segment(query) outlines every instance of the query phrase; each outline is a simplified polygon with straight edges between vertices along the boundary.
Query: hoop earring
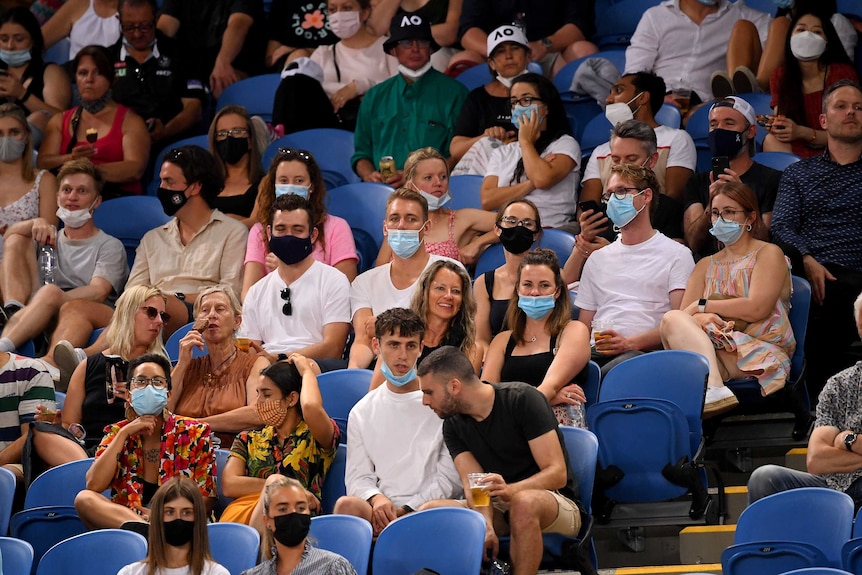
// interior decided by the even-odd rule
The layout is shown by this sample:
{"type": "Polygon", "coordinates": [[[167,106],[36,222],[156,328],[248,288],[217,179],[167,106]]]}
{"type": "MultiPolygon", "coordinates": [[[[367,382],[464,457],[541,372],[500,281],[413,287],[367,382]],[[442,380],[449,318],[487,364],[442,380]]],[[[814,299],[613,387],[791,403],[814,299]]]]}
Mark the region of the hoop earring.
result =
{"type": "Polygon", "coordinates": [[[749,223],[746,227],[747,231],[750,232],[752,231],[752,225],[750,224],[749,223]]]}

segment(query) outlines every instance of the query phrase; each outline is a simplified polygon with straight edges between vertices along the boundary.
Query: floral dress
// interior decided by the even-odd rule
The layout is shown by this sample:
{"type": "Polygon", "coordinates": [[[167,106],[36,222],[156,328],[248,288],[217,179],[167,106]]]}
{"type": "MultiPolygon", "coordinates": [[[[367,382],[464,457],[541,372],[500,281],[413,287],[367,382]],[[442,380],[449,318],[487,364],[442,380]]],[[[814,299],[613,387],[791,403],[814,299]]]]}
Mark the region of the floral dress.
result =
{"type": "MultiPolygon", "coordinates": [[[[790,371],[790,360],[795,350],[796,344],[788,316],[789,302],[779,298],[771,314],[763,320],[745,325],[742,330],[732,329],[725,332],[714,331],[709,334],[716,348],[737,353],[737,365],[740,370],[757,378],[764,396],[783,388],[790,371]]],[[[748,296],[751,278],[759,249],[733,261],[716,260],[715,256],[710,256],[710,264],[706,271],[704,297],[708,299],[724,299],[748,296]]]]}

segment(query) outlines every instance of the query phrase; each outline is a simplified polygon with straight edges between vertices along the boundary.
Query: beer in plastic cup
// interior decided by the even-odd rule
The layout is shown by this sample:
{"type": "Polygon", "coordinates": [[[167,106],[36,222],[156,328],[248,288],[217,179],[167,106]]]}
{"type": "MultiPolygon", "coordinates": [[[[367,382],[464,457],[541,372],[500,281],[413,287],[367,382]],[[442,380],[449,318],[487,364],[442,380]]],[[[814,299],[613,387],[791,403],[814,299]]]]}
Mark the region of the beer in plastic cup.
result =
{"type": "Polygon", "coordinates": [[[490,496],[487,491],[487,486],[480,481],[489,474],[486,473],[469,473],[468,478],[472,496],[474,507],[482,507],[490,505],[490,496]]]}

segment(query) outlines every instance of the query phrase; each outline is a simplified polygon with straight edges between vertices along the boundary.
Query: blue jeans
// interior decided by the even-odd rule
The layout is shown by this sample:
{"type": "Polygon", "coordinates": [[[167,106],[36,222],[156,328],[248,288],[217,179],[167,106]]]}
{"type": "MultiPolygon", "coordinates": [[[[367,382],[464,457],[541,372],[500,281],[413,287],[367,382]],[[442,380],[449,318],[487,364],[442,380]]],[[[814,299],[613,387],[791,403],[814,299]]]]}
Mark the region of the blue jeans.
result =
{"type": "MultiPolygon", "coordinates": [[[[769,495],[788,490],[805,487],[828,487],[826,481],[820,476],[775,465],[765,465],[755,469],[748,482],[749,504],[769,495]]],[[[862,505],[862,479],[856,479],[845,492],[854,500],[854,507],[857,512],[862,505]]]]}

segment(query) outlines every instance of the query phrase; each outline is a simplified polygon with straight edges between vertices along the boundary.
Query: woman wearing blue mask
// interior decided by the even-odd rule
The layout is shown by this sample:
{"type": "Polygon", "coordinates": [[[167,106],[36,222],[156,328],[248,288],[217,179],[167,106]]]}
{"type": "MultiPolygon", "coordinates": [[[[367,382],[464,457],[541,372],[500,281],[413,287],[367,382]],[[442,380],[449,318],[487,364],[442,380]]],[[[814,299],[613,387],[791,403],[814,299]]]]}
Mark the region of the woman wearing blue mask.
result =
{"type": "MultiPolygon", "coordinates": [[[[418,192],[428,201],[430,228],[425,237],[425,245],[427,253],[445,256],[460,261],[465,264],[474,264],[485,248],[499,240],[493,233],[495,214],[487,211],[470,208],[455,210],[449,207],[452,198],[449,188],[449,168],[446,160],[435,148],[427,147],[412,152],[406,161],[404,167],[405,186],[418,192]]],[[[392,258],[392,251],[387,242],[381,246],[376,265],[388,263],[392,258]]]]}
{"type": "Polygon", "coordinates": [[[590,358],[590,334],[585,325],[577,321],[571,321],[569,295],[562,278],[558,259],[553,251],[546,249],[537,249],[525,255],[521,261],[516,282],[516,294],[510,301],[506,319],[511,329],[501,332],[493,339],[486,355],[483,380],[490,382],[523,381],[538,388],[547,398],[561,424],[571,425],[567,407],[587,400],[582,389],[577,383],[590,358]]]}
{"type": "Polygon", "coordinates": [[[33,132],[33,146],[38,147],[41,141],[42,134],[51,116],[67,108],[71,102],[71,85],[67,74],[58,65],[45,63],[42,58],[44,47],[43,37],[37,18],[24,6],[17,6],[4,13],[0,20],[0,68],[4,73],[0,77],[0,98],[15,103],[26,111],[28,122],[33,132]]]}
{"type": "Polygon", "coordinates": [[[574,218],[576,211],[577,190],[580,177],[578,167],[581,156],[580,145],[571,137],[568,120],[559,94],[551,81],[538,74],[528,73],[517,76],[508,92],[512,109],[512,123],[518,127],[518,140],[498,148],[491,155],[481,190],[483,208],[494,211],[512,199],[528,198],[538,207],[545,225],[549,227],[561,227],[574,218]]]}
{"type": "Polygon", "coordinates": [[[295,352],[287,360],[274,363],[261,372],[257,392],[257,411],[265,426],[260,430],[242,432],[236,437],[222,475],[222,488],[225,496],[236,498],[225,510],[220,520],[249,524],[265,535],[262,493],[266,485],[286,476],[298,479],[305,490],[308,508],[317,513],[325,474],[334,459],[340,436],[339,428],[324,410],[316,375],[319,371],[316,363],[295,352]]]}
{"type": "Polygon", "coordinates": [[[749,187],[735,182],[721,182],[713,185],[709,208],[704,215],[712,220],[710,231],[724,246],[721,251],[698,262],[688,282],[680,309],[666,313],[661,324],[661,337],[664,348],[694,351],[709,359],[710,367],[703,416],[709,417],[735,407],[739,401],[723,382],[736,378],[753,376],[758,379],[764,396],[783,388],[790,369],[790,361],[796,345],[788,317],[791,282],[788,263],[782,251],[776,245],[755,239],[758,226],[762,226],[756,197],[749,187]]]}
{"type": "Polygon", "coordinates": [[[274,269],[277,264],[269,250],[264,229],[270,223],[271,207],[276,197],[286,194],[295,194],[308,198],[318,216],[317,228],[318,238],[313,247],[312,255],[316,260],[339,269],[352,282],[357,274],[358,257],[350,225],[342,218],[328,214],[326,208],[326,189],[321,170],[313,156],[307,151],[289,148],[281,148],[273,160],[258,189],[256,211],[257,223],[252,227],[248,236],[243,278],[242,300],[252,285],[274,269]]]}

